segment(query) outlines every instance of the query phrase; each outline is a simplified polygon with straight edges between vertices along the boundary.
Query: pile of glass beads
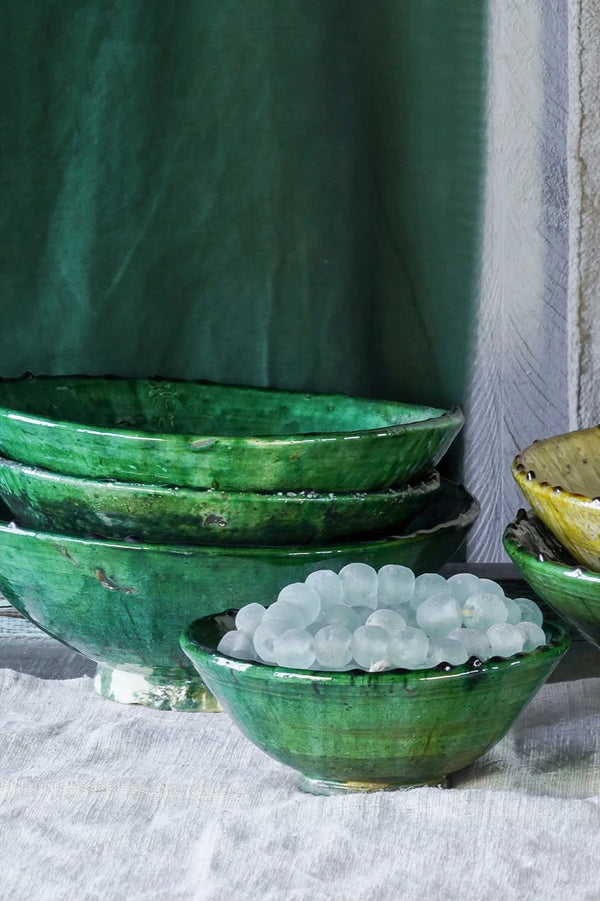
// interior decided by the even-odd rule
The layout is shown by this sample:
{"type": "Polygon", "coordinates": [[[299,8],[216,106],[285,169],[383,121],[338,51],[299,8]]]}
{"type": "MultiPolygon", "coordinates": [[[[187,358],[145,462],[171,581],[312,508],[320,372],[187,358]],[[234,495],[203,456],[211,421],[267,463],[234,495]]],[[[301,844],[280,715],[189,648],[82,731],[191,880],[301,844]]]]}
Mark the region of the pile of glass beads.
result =
{"type": "Polygon", "coordinates": [[[546,644],[541,609],[528,598],[508,598],[496,582],[467,573],[459,573],[447,579],[435,572],[416,576],[408,567],[392,564],[384,566],[378,571],[365,563],[350,563],[337,572],[322,570],[311,573],[303,583],[293,583],[282,589],[275,603],[266,608],[258,603],[248,604],[237,612],[234,629],[223,636],[218,647],[219,652],[239,659],[298,669],[337,671],[355,669],[377,672],[392,669],[428,669],[443,664],[458,666],[473,658],[483,662],[492,657],[507,658],[546,644]]]}

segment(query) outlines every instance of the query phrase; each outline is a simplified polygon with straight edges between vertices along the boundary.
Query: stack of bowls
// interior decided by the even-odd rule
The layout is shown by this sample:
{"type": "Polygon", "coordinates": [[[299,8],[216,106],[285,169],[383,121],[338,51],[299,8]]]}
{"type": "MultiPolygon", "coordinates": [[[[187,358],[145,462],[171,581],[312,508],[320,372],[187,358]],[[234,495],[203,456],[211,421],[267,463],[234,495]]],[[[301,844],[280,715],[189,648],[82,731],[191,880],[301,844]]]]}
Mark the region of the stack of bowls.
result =
{"type": "Polygon", "coordinates": [[[515,458],[512,468],[513,476],[532,508],[529,512],[522,509],[504,533],[504,545],[509,555],[536,593],[595,646],[600,648],[600,427],[571,432],[533,443],[515,458]]]}
{"type": "Polygon", "coordinates": [[[464,488],[441,481],[434,467],[462,426],[461,412],[356,398],[161,380],[74,377],[28,378],[0,381],[0,493],[9,510],[0,526],[0,588],[18,610],[50,634],[97,662],[96,689],[111,699],[173,709],[210,709],[215,703],[179,647],[181,629],[196,618],[257,600],[270,604],[285,584],[303,580],[312,570],[360,561],[379,567],[387,563],[403,563],[418,571],[439,568],[457,549],[478,514],[478,504],[464,488]]]}

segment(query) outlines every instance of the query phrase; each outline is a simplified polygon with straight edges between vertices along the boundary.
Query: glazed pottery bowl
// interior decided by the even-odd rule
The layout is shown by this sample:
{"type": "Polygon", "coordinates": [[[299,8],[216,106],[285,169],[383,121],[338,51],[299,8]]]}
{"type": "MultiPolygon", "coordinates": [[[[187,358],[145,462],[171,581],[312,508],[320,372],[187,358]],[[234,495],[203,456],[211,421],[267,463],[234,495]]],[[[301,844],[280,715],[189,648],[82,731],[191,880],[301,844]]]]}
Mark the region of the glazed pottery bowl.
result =
{"type": "Polygon", "coordinates": [[[472,763],[505,734],[520,712],[545,681],[567,649],[570,640],[558,626],[545,624],[548,646],[504,660],[496,658],[477,665],[472,661],[460,667],[415,671],[396,670],[378,673],[301,671],[232,659],[216,650],[221,636],[233,627],[235,610],[197,620],[184,631],[181,641],[183,649],[226,712],[251,741],[274,758],[302,773],[301,787],[319,793],[358,790],[367,791],[427,784],[444,784],[446,776],[472,763]]]}
{"type": "Polygon", "coordinates": [[[314,570],[328,568],[338,571],[348,562],[361,561],[378,568],[387,563],[401,563],[419,572],[440,568],[460,546],[478,513],[478,504],[464,488],[443,482],[434,502],[396,536],[380,540],[360,540],[324,546],[240,547],[156,545],[85,538],[28,530],[9,522],[0,523],[0,590],[21,613],[54,637],[98,663],[96,690],[114,700],[172,709],[201,709],[214,703],[182,651],[178,642],[182,629],[194,619],[230,606],[240,607],[252,601],[271,603],[286,584],[303,580],[314,570]]]}
{"type": "Polygon", "coordinates": [[[432,470],[462,426],[463,418],[459,409],[449,410],[339,395],[312,394],[204,383],[135,379],[72,377],[28,378],[0,381],[0,454],[21,462],[76,476],[185,487],[243,491],[308,490],[345,493],[402,485],[432,470]]]}
{"type": "Polygon", "coordinates": [[[585,639],[600,649],[600,574],[582,568],[533,512],[521,510],[513,523],[507,526],[503,539],[505,548],[524,578],[540,598],[577,629],[585,639]]]}
{"type": "Polygon", "coordinates": [[[49,531],[67,531],[71,534],[94,534],[102,537],[121,538],[132,536],[144,541],[202,544],[265,545],[327,543],[355,536],[383,536],[401,527],[428,503],[434,502],[440,482],[437,472],[409,486],[377,492],[356,492],[352,494],[318,494],[314,492],[230,492],[180,488],[88,479],[66,475],[0,458],[0,495],[21,525],[49,531]]]}
{"type": "Polygon", "coordinates": [[[515,458],[512,468],[514,478],[536,514],[576,559],[596,572],[600,572],[600,426],[572,432],[534,443],[515,458]]]}

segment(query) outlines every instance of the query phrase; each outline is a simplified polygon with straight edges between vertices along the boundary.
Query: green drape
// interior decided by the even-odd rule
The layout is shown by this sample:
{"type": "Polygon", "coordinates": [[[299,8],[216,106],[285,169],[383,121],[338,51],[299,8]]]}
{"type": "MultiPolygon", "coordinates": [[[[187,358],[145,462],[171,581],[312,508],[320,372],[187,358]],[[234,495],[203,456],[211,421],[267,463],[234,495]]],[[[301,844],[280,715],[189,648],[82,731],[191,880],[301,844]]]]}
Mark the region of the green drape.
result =
{"type": "Polygon", "coordinates": [[[0,115],[2,194],[0,209],[0,372],[154,374],[284,387],[342,391],[443,405],[463,401],[470,309],[476,288],[479,248],[486,15],[482,0],[37,0],[4,0],[1,6],[0,115]]]}

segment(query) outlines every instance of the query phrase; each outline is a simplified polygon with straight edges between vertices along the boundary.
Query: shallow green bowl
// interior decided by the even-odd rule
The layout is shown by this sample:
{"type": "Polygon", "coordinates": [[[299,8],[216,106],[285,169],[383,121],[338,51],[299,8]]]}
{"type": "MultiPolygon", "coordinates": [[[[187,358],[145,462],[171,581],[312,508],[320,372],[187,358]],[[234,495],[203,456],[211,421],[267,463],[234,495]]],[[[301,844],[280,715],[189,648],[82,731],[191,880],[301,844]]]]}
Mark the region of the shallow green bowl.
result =
{"type": "Polygon", "coordinates": [[[19,462],[77,476],[221,490],[308,490],[345,493],[401,485],[433,469],[460,429],[464,420],[460,411],[345,396],[301,393],[193,382],[77,377],[28,378],[0,381],[0,453],[19,462]]]}
{"type": "Polygon", "coordinates": [[[478,504],[465,489],[443,482],[434,502],[394,538],[323,546],[235,547],[145,544],[81,538],[22,529],[13,523],[0,523],[0,589],[18,610],[54,637],[99,663],[95,689],[111,699],[173,709],[201,709],[214,703],[179,646],[179,637],[184,627],[194,619],[230,606],[239,607],[253,601],[272,602],[285,584],[304,580],[310,572],[323,568],[338,570],[348,562],[361,561],[378,568],[387,563],[405,564],[418,571],[438,570],[460,546],[479,511],[478,504]]]}
{"type": "Polygon", "coordinates": [[[301,788],[321,793],[357,790],[368,791],[426,784],[444,784],[446,776],[472,763],[505,734],[527,702],[531,700],[567,650],[570,641],[561,628],[546,623],[547,646],[506,660],[496,659],[443,670],[405,671],[398,670],[380,673],[300,671],[240,661],[216,652],[220,637],[232,627],[235,610],[199,619],[183,631],[181,645],[205,682],[240,729],[258,747],[302,774],[301,788]]]}
{"type": "Polygon", "coordinates": [[[401,527],[428,503],[434,502],[440,482],[437,472],[418,482],[400,489],[349,494],[230,492],[179,488],[87,479],[52,472],[0,458],[0,495],[21,525],[50,531],[67,531],[71,534],[91,534],[113,538],[135,537],[142,541],[240,545],[322,544],[357,536],[381,536],[401,527]]]}
{"type": "Polygon", "coordinates": [[[583,568],[570,554],[537,516],[531,511],[520,510],[514,522],[508,525],[503,536],[504,547],[526,581],[543,600],[562,617],[576,628],[585,639],[600,649],[600,574],[583,568]]]}

